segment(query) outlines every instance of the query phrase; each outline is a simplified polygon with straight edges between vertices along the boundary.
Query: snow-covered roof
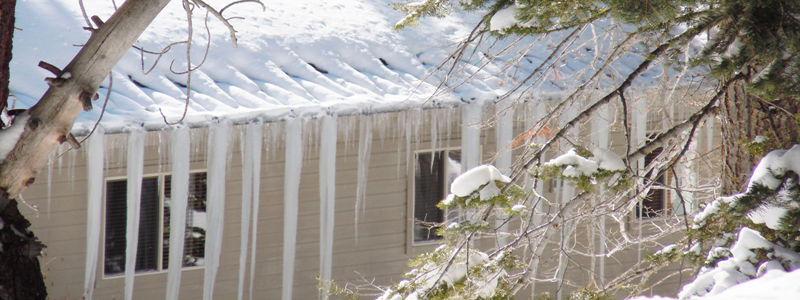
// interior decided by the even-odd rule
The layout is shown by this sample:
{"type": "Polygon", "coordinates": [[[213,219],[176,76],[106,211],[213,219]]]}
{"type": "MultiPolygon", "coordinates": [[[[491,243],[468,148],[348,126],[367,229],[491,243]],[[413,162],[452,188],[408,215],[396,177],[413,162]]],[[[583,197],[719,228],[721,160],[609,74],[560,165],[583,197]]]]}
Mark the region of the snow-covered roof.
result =
{"type": "MultiPolygon", "coordinates": [[[[204,25],[206,15],[195,10],[192,61],[194,66],[204,59],[205,47],[208,42],[208,55],[201,67],[191,75],[191,101],[185,123],[196,124],[218,117],[240,120],[257,118],[277,120],[292,116],[343,115],[417,108],[423,105],[453,106],[462,103],[462,99],[483,101],[495,99],[516,82],[524,78],[542,62],[559,40],[558,35],[536,42],[515,68],[504,67],[515,61],[512,57],[497,57],[490,65],[483,65],[489,58],[482,50],[466,58],[468,75],[475,75],[476,80],[458,87],[454,93],[428,100],[442,76],[427,77],[430,69],[449,56],[455,43],[467,36],[479,19],[480,13],[457,13],[442,19],[431,18],[422,21],[420,26],[397,31],[390,28],[403,16],[388,5],[398,0],[294,0],[290,1],[264,1],[266,10],[253,3],[240,4],[223,12],[230,20],[237,30],[238,48],[233,49],[227,28],[212,16],[208,17],[210,44],[204,25]]],[[[17,26],[23,30],[15,32],[10,92],[18,98],[16,108],[32,106],[49,86],[43,80],[50,73],[35,66],[42,60],[63,68],[90,36],[77,0],[28,0],[17,2],[17,26]]],[[[151,127],[165,126],[160,111],[171,121],[178,120],[183,112],[187,75],[172,73],[186,69],[186,44],[172,46],[148,74],[143,73],[141,51],[131,49],[113,70],[113,88],[103,122],[107,129],[120,128],[134,123],[151,127]]],[[[608,40],[615,38],[614,34],[603,35],[604,29],[589,28],[577,43],[571,45],[575,50],[560,59],[559,67],[547,70],[544,80],[533,87],[537,94],[560,94],[574,87],[603,57],[599,54],[608,40]]],[[[159,51],[170,43],[186,40],[188,32],[185,14],[180,1],[172,1],[144,33],[135,45],[150,51],[159,51]]],[[[101,100],[95,103],[95,109],[81,115],[75,125],[75,131],[90,128],[99,116],[109,82],[106,80],[100,90],[101,100]]],[[[87,14],[107,19],[114,9],[112,0],[87,3],[87,14]]],[[[622,74],[638,65],[642,57],[634,51],[614,67],[622,74]]],[[[144,69],[149,69],[156,61],[157,55],[144,54],[144,69]]],[[[643,81],[656,82],[660,69],[643,75],[643,81]]],[[[531,39],[513,47],[523,51],[536,40],[531,39]]],[[[217,9],[231,1],[208,1],[217,9]]]]}

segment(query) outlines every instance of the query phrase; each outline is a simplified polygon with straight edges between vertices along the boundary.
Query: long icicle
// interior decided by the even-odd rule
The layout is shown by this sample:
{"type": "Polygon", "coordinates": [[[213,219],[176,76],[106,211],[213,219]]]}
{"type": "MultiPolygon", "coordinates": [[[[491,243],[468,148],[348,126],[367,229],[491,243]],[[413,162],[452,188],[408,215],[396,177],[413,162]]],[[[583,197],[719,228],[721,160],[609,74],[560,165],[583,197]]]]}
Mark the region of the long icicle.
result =
{"type": "MultiPolygon", "coordinates": [[[[508,174],[510,170],[512,161],[510,144],[513,138],[513,122],[514,108],[509,98],[497,103],[495,107],[496,109],[495,113],[498,120],[496,128],[496,155],[495,166],[502,172],[508,174]]],[[[504,220],[508,217],[498,208],[496,216],[495,225],[498,231],[497,246],[505,246],[508,240],[504,234],[508,232],[508,224],[504,220]]]]}
{"type": "Polygon", "coordinates": [[[292,300],[292,295],[295,259],[297,227],[298,215],[299,187],[301,176],[303,149],[303,120],[294,118],[286,121],[285,144],[285,157],[286,161],[285,165],[284,188],[284,236],[283,251],[282,300],[292,300]]]}
{"type": "Polygon", "coordinates": [[[332,116],[326,116],[322,118],[319,177],[320,189],[320,278],[322,286],[319,293],[319,299],[322,300],[328,299],[329,293],[332,267],[334,222],[335,206],[335,188],[337,137],[337,119],[332,116]]]}
{"type": "Polygon", "coordinates": [[[204,277],[203,300],[212,300],[216,276],[219,266],[219,262],[221,251],[224,220],[225,204],[225,190],[228,150],[229,136],[230,127],[227,121],[222,121],[211,124],[209,129],[207,166],[208,170],[207,180],[208,184],[207,191],[207,222],[205,250],[205,268],[204,277]]]}
{"type": "Polygon", "coordinates": [[[251,148],[251,153],[253,154],[252,163],[254,167],[252,171],[252,215],[251,246],[250,275],[249,298],[251,300],[253,299],[253,292],[256,260],[257,238],[260,187],[261,161],[263,137],[263,125],[261,122],[254,124],[252,129],[248,128],[248,139],[252,141],[249,145],[251,148]]]}
{"type": "MultiPolygon", "coordinates": [[[[88,185],[87,190],[88,194],[87,213],[87,235],[84,290],[83,299],[91,300],[93,295],[96,278],[96,271],[97,267],[102,221],[101,223],[104,174],[104,130],[102,126],[98,126],[94,134],[90,137],[87,156],[87,161],[88,185]]],[[[51,173],[51,168],[48,164],[48,178],[51,173]]]]}
{"type": "Polygon", "coordinates": [[[259,168],[260,170],[260,165],[255,164],[256,155],[260,157],[260,150],[255,153],[256,148],[254,144],[259,143],[258,148],[260,148],[261,138],[261,123],[251,123],[246,125],[245,135],[241,142],[243,144],[242,159],[242,195],[241,222],[240,230],[241,230],[239,269],[239,278],[237,299],[243,300],[247,254],[247,249],[251,223],[251,218],[253,202],[253,187],[255,179],[254,176],[254,169],[259,168]]]}
{"type": "MultiPolygon", "coordinates": [[[[251,211],[252,207],[252,176],[253,174],[252,153],[249,153],[250,149],[249,145],[249,132],[245,132],[245,137],[242,138],[240,142],[242,145],[242,183],[241,206],[240,231],[240,247],[237,298],[239,300],[243,299],[245,275],[246,269],[247,248],[248,244],[251,211]]],[[[249,129],[249,124],[246,129],[249,129]]]]}
{"type": "Polygon", "coordinates": [[[141,191],[143,172],[144,149],[145,131],[141,128],[136,128],[130,131],[128,142],[127,163],[127,213],[126,236],[126,258],[125,277],[124,300],[133,300],[133,295],[135,267],[138,245],[141,199],[141,191]]]}
{"type": "Polygon", "coordinates": [[[185,237],[186,213],[188,202],[190,159],[190,135],[189,128],[185,126],[177,126],[172,131],[170,152],[172,173],[170,203],[170,230],[168,267],[167,288],[166,299],[178,299],[181,278],[185,237]]]}
{"type": "Polygon", "coordinates": [[[368,174],[368,167],[370,159],[372,136],[372,123],[370,115],[365,115],[360,118],[359,135],[358,164],[357,173],[357,184],[355,210],[355,241],[358,242],[358,229],[359,213],[363,214],[365,203],[368,174]]]}

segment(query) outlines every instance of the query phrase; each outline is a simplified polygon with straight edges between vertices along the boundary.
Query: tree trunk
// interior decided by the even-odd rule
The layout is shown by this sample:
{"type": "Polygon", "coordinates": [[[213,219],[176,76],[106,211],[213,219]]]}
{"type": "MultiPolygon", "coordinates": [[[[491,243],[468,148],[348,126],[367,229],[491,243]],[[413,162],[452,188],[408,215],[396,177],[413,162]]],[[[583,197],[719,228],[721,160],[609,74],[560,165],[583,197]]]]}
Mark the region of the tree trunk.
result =
{"type": "MultiPolygon", "coordinates": [[[[50,70],[56,75],[50,80],[51,86],[37,104],[29,109],[25,128],[14,148],[0,164],[0,216],[1,220],[0,239],[2,246],[0,253],[0,299],[45,299],[46,292],[37,256],[44,247],[28,229],[30,223],[19,212],[13,199],[34,181],[35,176],[48,162],[50,156],[67,138],[78,115],[85,109],[91,109],[91,100],[105,77],[128,50],[139,36],[170,0],[128,0],[103,24],[98,24],[99,28],[92,31],[92,35],[85,45],[70,63],[62,70],[50,70]]],[[[14,29],[3,25],[1,30],[14,29]]]]}
{"type": "Polygon", "coordinates": [[[7,106],[7,100],[9,96],[9,65],[12,55],[12,47],[15,19],[15,8],[16,0],[0,0],[0,111],[7,106]]]}
{"type": "Polygon", "coordinates": [[[47,293],[38,258],[41,251],[44,247],[28,229],[31,224],[19,211],[16,200],[12,200],[0,214],[4,224],[0,230],[0,241],[2,241],[2,251],[0,251],[0,299],[46,299],[47,293]]]}
{"type": "Polygon", "coordinates": [[[745,82],[740,81],[733,84],[728,90],[720,105],[720,116],[722,120],[722,153],[721,192],[723,196],[743,192],[748,182],[751,172],[761,157],[755,157],[747,151],[746,144],[752,141],[756,136],[761,135],[769,137],[770,146],[776,148],[788,148],[798,142],[798,124],[795,117],[800,110],[800,102],[793,99],[784,99],[772,102],[761,101],[757,96],[748,94],[745,87],[745,82]]]}

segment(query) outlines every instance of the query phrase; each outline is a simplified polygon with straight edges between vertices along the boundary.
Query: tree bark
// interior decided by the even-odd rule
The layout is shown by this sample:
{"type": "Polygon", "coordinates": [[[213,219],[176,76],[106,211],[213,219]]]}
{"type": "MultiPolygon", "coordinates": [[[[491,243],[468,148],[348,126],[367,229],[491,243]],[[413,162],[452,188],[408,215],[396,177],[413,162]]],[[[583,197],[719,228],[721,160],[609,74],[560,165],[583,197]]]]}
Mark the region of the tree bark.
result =
{"type": "Polygon", "coordinates": [[[9,67],[12,55],[12,47],[15,19],[15,8],[16,0],[0,0],[0,111],[7,106],[7,100],[9,96],[9,80],[10,76],[9,67]]]}
{"type": "Polygon", "coordinates": [[[756,157],[747,151],[746,147],[756,136],[761,135],[770,137],[770,146],[777,148],[788,148],[798,142],[798,124],[795,117],[800,110],[800,101],[793,99],[784,99],[772,102],[761,100],[755,95],[749,95],[745,87],[746,82],[740,81],[730,86],[720,104],[720,116],[722,120],[722,143],[721,148],[722,154],[721,191],[722,195],[729,195],[743,192],[746,187],[751,173],[761,157],[756,157]]]}
{"type": "MultiPolygon", "coordinates": [[[[98,24],[99,28],[92,30],[92,36],[71,62],[62,70],[55,70],[50,87],[37,104],[29,109],[25,128],[14,148],[0,164],[0,217],[3,225],[0,231],[0,242],[2,246],[0,253],[0,299],[44,299],[47,295],[37,256],[44,247],[27,228],[31,225],[18,211],[15,199],[27,186],[33,183],[37,174],[48,162],[50,156],[67,138],[78,115],[86,108],[91,109],[91,100],[106,76],[163,8],[170,0],[128,0],[103,24],[98,24]]],[[[2,28],[13,30],[13,26],[2,28]]],[[[7,89],[7,83],[2,85],[7,89]]]]}

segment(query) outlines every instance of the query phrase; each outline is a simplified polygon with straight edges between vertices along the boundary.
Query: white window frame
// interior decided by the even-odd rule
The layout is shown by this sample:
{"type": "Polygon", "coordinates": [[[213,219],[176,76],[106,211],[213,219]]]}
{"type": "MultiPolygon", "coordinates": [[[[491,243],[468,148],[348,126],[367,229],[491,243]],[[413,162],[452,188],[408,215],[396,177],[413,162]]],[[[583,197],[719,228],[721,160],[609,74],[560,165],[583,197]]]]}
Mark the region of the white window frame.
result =
{"type": "MultiPolygon", "coordinates": [[[[163,259],[164,251],[163,247],[164,225],[165,185],[165,177],[173,174],[170,172],[156,172],[143,174],[142,179],[158,177],[159,212],[158,237],[159,235],[158,243],[159,255],[156,263],[157,267],[155,271],[150,271],[134,272],[135,276],[140,276],[158,274],[165,274],[169,270],[163,267],[163,259]]],[[[100,256],[100,261],[99,266],[103,275],[103,279],[108,279],[124,277],[124,272],[113,274],[106,274],[105,270],[106,242],[106,232],[107,226],[106,222],[108,183],[110,181],[128,180],[128,176],[109,176],[104,179],[103,189],[102,228],[100,256]]],[[[193,266],[181,267],[181,271],[205,269],[205,265],[201,266],[193,266]]],[[[207,169],[196,169],[190,171],[189,174],[204,173],[208,174],[207,169]]]]}

